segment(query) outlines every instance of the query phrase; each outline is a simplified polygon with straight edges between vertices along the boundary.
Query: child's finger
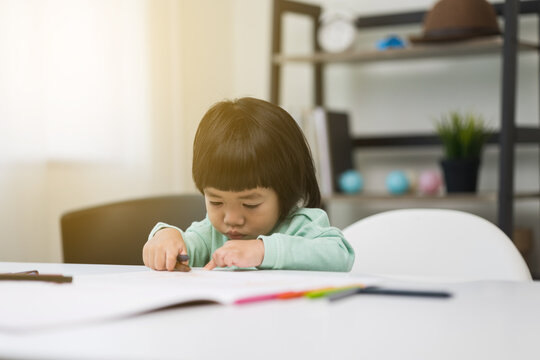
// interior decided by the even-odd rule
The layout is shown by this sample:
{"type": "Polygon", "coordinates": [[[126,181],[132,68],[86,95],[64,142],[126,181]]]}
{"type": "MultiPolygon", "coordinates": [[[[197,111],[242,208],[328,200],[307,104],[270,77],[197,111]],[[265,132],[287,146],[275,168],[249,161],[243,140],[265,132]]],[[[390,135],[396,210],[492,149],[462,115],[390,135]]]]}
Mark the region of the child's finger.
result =
{"type": "Polygon", "coordinates": [[[235,257],[231,254],[226,254],[223,258],[223,260],[222,261],[225,266],[230,267],[235,265],[235,257]]]}
{"type": "Polygon", "coordinates": [[[216,264],[212,258],[204,267],[205,270],[211,270],[215,268],[216,266],[216,264]]]}
{"type": "Polygon", "coordinates": [[[175,266],[177,262],[176,257],[176,252],[167,251],[166,256],[166,270],[171,271],[175,269],[175,266]]]}
{"type": "Polygon", "coordinates": [[[148,245],[148,242],[143,248],[143,261],[146,266],[152,269],[154,269],[154,256],[155,254],[151,246],[148,245]]]}
{"type": "Polygon", "coordinates": [[[157,251],[156,251],[154,255],[154,267],[152,267],[156,270],[164,270],[165,268],[166,255],[157,251]]]}
{"type": "Polygon", "coordinates": [[[146,244],[143,248],[142,255],[143,260],[143,264],[148,267],[149,267],[148,254],[148,250],[146,246],[146,244]]]}

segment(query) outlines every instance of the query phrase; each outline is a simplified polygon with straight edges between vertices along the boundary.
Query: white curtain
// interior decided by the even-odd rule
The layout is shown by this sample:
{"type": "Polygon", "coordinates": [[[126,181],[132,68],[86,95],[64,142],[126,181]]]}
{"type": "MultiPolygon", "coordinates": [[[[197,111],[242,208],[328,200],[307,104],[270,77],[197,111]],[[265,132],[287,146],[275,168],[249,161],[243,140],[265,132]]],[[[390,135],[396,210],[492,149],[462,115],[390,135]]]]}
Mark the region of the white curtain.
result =
{"type": "Polygon", "coordinates": [[[173,144],[183,130],[180,119],[180,98],[171,95],[179,93],[180,80],[173,70],[179,66],[179,44],[170,40],[176,36],[175,17],[178,13],[178,3],[174,1],[149,2],[142,0],[0,0],[0,261],[61,261],[59,225],[60,214],[68,210],[99,203],[152,194],[186,190],[185,181],[171,176],[187,161],[173,144]]]}

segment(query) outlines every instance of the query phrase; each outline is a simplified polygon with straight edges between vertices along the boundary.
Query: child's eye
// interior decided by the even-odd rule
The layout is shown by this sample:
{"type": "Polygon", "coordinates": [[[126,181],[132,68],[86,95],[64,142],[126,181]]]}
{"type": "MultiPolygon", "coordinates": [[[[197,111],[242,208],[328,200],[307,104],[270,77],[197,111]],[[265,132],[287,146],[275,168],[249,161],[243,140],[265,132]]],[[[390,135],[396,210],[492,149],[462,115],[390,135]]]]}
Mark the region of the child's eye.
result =
{"type": "Polygon", "coordinates": [[[222,205],[222,202],[213,201],[209,201],[209,203],[213,206],[217,206],[222,205]]]}
{"type": "Polygon", "coordinates": [[[253,209],[257,208],[260,204],[243,204],[243,206],[249,209],[253,209]]]}

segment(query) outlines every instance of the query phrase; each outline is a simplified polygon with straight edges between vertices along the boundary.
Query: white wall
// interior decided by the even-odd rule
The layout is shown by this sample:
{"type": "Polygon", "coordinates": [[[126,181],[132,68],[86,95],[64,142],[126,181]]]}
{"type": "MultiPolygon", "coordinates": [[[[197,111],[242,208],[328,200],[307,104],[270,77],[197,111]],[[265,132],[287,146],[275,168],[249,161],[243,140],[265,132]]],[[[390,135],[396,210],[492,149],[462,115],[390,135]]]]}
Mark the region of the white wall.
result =
{"type": "Polygon", "coordinates": [[[146,26],[146,4],[142,0],[127,2],[121,0],[92,2],[55,0],[45,1],[2,1],[0,5],[0,141],[0,230],[0,260],[29,261],[61,261],[59,229],[60,214],[69,209],[116,198],[140,195],[150,190],[161,191],[161,187],[152,185],[151,157],[152,159],[149,114],[151,103],[149,98],[145,32],[146,26]]]}

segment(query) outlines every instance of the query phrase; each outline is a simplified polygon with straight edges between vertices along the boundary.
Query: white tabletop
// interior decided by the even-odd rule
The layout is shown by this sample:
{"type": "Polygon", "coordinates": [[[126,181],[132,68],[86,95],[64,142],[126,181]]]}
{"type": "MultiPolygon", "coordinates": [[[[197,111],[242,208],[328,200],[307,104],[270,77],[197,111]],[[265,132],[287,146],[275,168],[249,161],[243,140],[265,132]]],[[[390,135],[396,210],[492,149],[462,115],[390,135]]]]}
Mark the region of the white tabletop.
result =
{"type": "MultiPolygon", "coordinates": [[[[428,359],[539,359],[540,353],[537,343],[540,336],[540,283],[485,282],[438,284],[415,284],[407,282],[387,281],[385,285],[397,288],[424,288],[450,291],[454,295],[449,299],[438,299],[361,295],[333,303],[323,300],[298,299],[286,301],[271,301],[241,306],[223,305],[207,305],[176,308],[127,318],[26,333],[0,332],[0,358],[29,359],[231,359],[428,359]]],[[[9,263],[0,263],[0,273],[36,269],[44,273],[81,274],[141,271],[137,266],[9,263]]]]}

